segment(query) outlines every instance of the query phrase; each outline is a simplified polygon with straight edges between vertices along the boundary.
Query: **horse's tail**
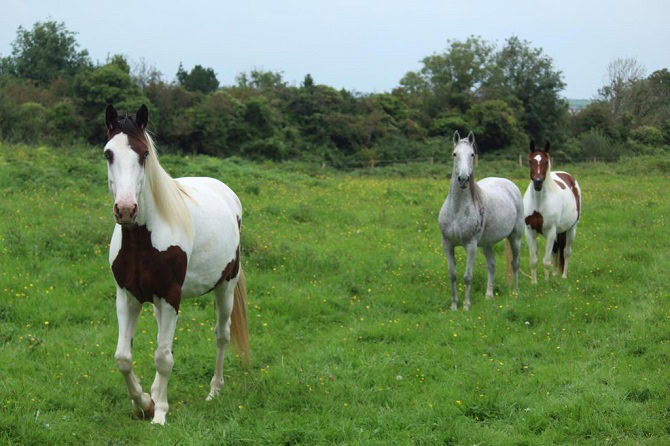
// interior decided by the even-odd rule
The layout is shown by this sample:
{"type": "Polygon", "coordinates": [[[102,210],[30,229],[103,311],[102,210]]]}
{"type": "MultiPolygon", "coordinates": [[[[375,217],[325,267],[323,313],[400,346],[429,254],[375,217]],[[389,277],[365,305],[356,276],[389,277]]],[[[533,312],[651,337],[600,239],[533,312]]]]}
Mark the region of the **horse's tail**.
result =
{"type": "Polygon", "coordinates": [[[513,272],[512,261],[513,259],[511,245],[509,239],[505,239],[505,246],[506,268],[506,276],[508,287],[511,288],[513,287],[513,272]]]}
{"type": "Polygon", "coordinates": [[[558,254],[559,258],[559,270],[561,274],[563,273],[565,261],[564,251],[566,246],[567,238],[567,234],[568,233],[565,232],[557,234],[557,238],[552,248],[553,252],[558,254]]]}
{"type": "Polygon", "coordinates": [[[249,337],[247,321],[246,279],[243,271],[240,265],[240,272],[238,281],[234,291],[234,300],[231,318],[231,341],[236,347],[245,366],[250,366],[250,358],[249,337]]]}

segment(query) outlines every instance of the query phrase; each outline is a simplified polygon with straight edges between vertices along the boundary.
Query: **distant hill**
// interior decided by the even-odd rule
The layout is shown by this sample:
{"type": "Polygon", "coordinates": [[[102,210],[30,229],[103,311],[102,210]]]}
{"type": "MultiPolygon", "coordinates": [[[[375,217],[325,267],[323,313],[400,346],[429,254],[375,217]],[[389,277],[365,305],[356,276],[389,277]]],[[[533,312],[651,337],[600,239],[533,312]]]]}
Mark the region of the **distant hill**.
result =
{"type": "Polygon", "coordinates": [[[589,105],[589,104],[594,101],[590,99],[568,99],[566,98],[567,103],[568,102],[569,106],[569,110],[573,112],[579,111],[583,109],[589,105]]]}

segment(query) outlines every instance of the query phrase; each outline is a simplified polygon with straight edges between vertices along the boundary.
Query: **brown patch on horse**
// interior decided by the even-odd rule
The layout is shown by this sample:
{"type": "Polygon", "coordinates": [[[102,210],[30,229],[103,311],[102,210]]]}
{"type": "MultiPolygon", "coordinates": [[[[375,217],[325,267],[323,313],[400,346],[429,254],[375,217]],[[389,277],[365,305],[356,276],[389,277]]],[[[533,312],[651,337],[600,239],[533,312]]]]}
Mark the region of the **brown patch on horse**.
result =
{"type": "Polygon", "coordinates": [[[181,297],[181,289],[185,279],[187,264],[187,255],[179,246],[170,246],[164,251],[158,251],[151,243],[151,233],[146,226],[133,225],[128,227],[122,227],[122,243],[121,248],[112,265],[112,270],[117,284],[131,293],[142,303],[153,302],[153,297],[157,296],[166,300],[178,313],[181,297]]]}
{"type": "Polygon", "coordinates": [[[555,184],[557,184],[561,189],[565,189],[566,187],[566,186],[563,182],[556,180],[554,180],[555,184]]]}
{"type": "Polygon", "coordinates": [[[530,215],[525,218],[525,223],[538,233],[542,234],[543,216],[539,212],[535,211],[530,215]]]}
{"type": "Polygon", "coordinates": [[[566,184],[571,190],[575,198],[577,210],[578,218],[579,219],[580,214],[581,202],[581,198],[578,190],[576,186],[576,182],[574,178],[570,174],[561,172],[563,173],[556,173],[566,184]]]}
{"type": "Polygon", "coordinates": [[[567,234],[568,233],[565,232],[557,234],[557,238],[552,247],[552,252],[559,254],[559,260],[560,272],[563,272],[565,262],[564,251],[567,241],[567,234]]]}
{"type": "Polygon", "coordinates": [[[136,123],[134,118],[126,116],[115,121],[111,130],[107,128],[107,141],[108,141],[118,134],[123,133],[127,135],[131,149],[137,153],[139,157],[139,161],[140,165],[144,166],[146,156],[149,150],[147,141],[144,132],[136,123]]]}
{"type": "Polygon", "coordinates": [[[530,176],[531,180],[536,181],[541,181],[545,180],[546,176],[549,166],[549,154],[540,150],[531,152],[528,156],[528,159],[530,167],[530,176]],[[539,154],[540,160],[537,159],[539,154]]]}

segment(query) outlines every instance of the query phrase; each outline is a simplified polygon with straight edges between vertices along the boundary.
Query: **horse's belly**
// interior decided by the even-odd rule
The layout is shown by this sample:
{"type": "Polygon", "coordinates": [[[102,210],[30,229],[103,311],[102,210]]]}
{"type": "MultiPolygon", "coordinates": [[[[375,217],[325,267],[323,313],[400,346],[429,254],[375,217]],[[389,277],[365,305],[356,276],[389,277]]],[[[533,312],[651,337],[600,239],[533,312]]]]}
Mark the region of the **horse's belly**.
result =
{"type": "Polygon", "coordinates": [[[194,242],[193,249],[189,258],[185,281],[182,290],[182,297],[192,297],[202,295],[210,291],[223,280],[230,280],[229,274],[233,269],[237,272],[240,260],[239,256],[240,248],[239,215],[234,215],[229,203],[218,194],[211,191],[194,191],[196,205],[191,205],[194,227],[194,242]]]}

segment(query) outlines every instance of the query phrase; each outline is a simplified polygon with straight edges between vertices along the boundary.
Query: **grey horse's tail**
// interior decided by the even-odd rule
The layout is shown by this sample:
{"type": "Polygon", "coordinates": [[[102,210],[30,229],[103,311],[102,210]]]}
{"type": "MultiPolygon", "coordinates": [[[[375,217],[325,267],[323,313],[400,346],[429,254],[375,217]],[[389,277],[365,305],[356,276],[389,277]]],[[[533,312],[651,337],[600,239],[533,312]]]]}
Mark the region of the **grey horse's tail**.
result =
{"type": "Polygon", "coordinates": [[[512,257],[512,252],[511,245],[509,239],[505,239],[505,246],[506,268],[506,276],[508,288],[513,288],[513,278],[512,257]]]}

